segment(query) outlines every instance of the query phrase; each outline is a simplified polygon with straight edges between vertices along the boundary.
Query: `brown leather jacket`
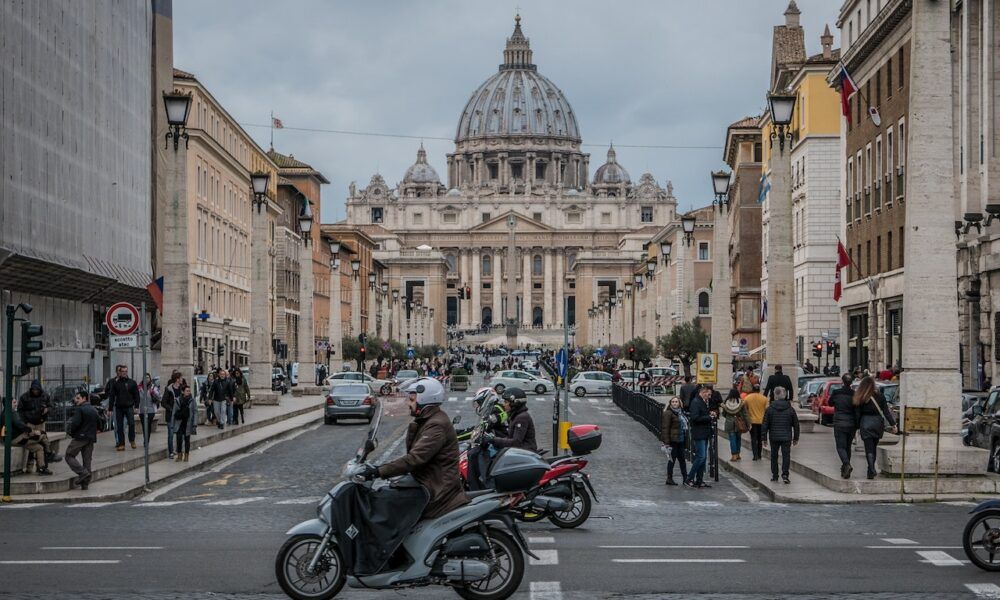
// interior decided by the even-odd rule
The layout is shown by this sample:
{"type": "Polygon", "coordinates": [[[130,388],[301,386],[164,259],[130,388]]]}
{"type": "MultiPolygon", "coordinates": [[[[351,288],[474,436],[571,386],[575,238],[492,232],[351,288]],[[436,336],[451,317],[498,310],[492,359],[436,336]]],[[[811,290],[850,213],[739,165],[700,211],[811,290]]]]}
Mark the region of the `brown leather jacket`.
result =
{"type": "Polygon", "coordinates": [[[459,469],[459,454],[457,436],[449,417],[439,406],[432,405],[423,408],[420,415],[409,425],[406,440],[407,454],[378,468],[380,477],[387,478],[410,473],[428,491],[430,499],[423,516],[427,518],[435,518],[470,502],[465,492],[459,469]]]}

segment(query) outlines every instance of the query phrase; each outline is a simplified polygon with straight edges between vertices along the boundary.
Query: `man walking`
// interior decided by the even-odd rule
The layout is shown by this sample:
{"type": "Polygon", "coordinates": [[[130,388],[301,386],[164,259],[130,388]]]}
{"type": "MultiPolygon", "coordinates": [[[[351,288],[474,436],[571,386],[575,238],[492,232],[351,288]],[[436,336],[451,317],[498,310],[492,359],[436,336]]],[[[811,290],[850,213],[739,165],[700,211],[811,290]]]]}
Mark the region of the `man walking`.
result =
{"type": "Polygon", "coordinates": [[[213,406],[213,410],[216,416],[218,429],[223,430],[228,419],[228,409],[231,396],[230,387],[230,382],[227,371],[223,369],[219,371],[215,380],[209,393],[212,397],[213,406]]]}
{"type": "Polygon", "coordinates": [[[765,412],[768,406],[768,400],[760,391],[759,385],[754,384],[751,391],[745,398],[747,408],[749,415],[751,428],[750,432],[752,453],[752,460],[755,461],[762,459],[762,425],[765,412]]]}
{"type": "Polygon", "coordinates": [[[709,403],[713,390],[707,386],[699,389],[697,394],[692,397],[689,408],[689,419],[694,456],[691,467],[688,473],[688,479],[684,482],[688,487],[699,488],[710,488],[709,484],[704,483],[704,474],[707,462],[707,456],[709,440],[713,434],[712,422],[715,415],[709,409],[709,403]]]}
{"type": "Polygon", "coordinates": [[[787,398],[787,393],[783,387],[776,387],[774,391],[774,400],[765,412],[762,427],[763,443],[765,447],[771,442],[771,461],[772,481],[776,482],[778,478],[778,452],[782,453],[781,472],[782,479],[785,484],[789,484],[790,454],[791,446],[796,445],[799,439],[800,429],[797,415],[787,398]]]}
{"type": "Polygon", "coordinates": [[[785,398],[790,400],[793,394],[791,379],[783,373],[782,365],[779,364],[774,367],[774,374],[768,378],[766,387],[763,394],[772,400],[776,399],[773,393],[776,388],[784,388],[786,392],[785,398]]]}
{"type": "Polygon", "coordinates": [[[128,426],[128,440],[132,449],[136,449],[134,411],[138,408],[140,400],[138,387],[135,381],[128,377],[128,367],[120,363],[116,368],[116,377],[110,380],[107,386],[107,394],[109,401],[109,407],[113,408],[115,413],[115,423],[116,451],[125,451],[125,426],[128,426]]]}
{"type": "Polygon", "coordinates": [[[685,409],[687,410],[697,390],[697,385],[693,383],[693,377],[689,375],[684,375],[684,383],[680,389],[680,398],[685,409]]]}
{"type": "Polygon", "coordinates": [[[91,468],[93,449],[97,440],[98,420],[98,415],[96,410],[89,400],[89,393],[81,388],[73,398],[74,407],[68,433],[72,439],[65,453],[66,463],[77,476],[70,481],[70,488],[79,487],[84,490],[88,489],[92,477],[91,468]],[[82,464],[76,459],[79,453],[82,457],[82,464]]]}

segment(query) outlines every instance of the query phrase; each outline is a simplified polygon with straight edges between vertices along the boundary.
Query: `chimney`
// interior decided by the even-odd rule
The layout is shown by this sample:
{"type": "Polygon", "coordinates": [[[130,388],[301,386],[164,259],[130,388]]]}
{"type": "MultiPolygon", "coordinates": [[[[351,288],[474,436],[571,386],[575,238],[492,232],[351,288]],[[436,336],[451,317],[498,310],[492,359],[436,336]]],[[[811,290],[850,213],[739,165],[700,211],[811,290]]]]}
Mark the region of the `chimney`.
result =
{"type": "Polygon", "coordinates": [[[833,37],[827,23],[823,34],[821,37],[822,54],[824,59],[832,59],[832,51],[833,37]]]}
{"type": "Polygon", "coordinates": [[[786,19],[785,26],[788,27],[799,27],[800,23],[799,18],[801,13],[796,4],[795,0],[790,0],[788,7],[784,14],[786,19]]]}

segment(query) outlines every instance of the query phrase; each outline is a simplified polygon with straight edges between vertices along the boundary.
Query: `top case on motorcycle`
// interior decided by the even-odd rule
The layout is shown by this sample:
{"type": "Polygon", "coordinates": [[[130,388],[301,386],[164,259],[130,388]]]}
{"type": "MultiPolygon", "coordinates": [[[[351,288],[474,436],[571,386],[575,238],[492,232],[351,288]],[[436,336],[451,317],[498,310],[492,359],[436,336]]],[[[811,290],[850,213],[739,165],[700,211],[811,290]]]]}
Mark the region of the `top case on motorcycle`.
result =
{"type": "Polygon", "coordinates": [[[373,490],[363,485],[354,483],[342,486],[333,498],[331,524],[348,573],[353,576],[373,575],[379,572],[420,518],[429,501],[429,493],[411,476],[404,476],[392,484],[373,490]]]}

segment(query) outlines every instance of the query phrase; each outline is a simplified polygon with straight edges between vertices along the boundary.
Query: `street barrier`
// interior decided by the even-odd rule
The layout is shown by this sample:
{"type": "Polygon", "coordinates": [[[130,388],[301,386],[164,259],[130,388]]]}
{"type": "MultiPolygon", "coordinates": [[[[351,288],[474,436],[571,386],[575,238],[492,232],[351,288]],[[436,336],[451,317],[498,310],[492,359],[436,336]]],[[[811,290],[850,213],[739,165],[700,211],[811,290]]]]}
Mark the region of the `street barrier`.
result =
{"type": "Polygon", "coordinates": [[[612,388],[612,399],[614,403],[632,418],[642,424],[659,439],[661,432],[662,409],[664,405],[641,393],[633,391],[621,385],[614,384],[612,388]]]}

